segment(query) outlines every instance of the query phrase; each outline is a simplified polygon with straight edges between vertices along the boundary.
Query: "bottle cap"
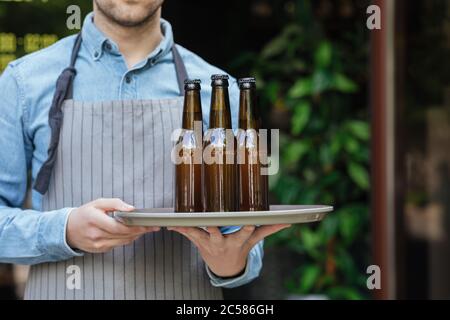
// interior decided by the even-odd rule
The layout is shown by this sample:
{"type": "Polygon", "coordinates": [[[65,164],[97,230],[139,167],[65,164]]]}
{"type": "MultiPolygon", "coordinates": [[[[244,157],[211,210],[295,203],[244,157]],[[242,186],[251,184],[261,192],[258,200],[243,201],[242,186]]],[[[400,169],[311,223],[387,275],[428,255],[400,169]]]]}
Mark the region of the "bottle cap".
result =
{"type": "Polygon", "coordinates": [[[253,77],[249,77],[245,78],[242,78],[238,80],[239,88],[243,89],[248,88],[255,88],[256,86],[256,79],[253,77]]]}
{"type": "Polygon", "coordinates": [[[211,76],[212,83],[210,84],[213,86],[228,86],[228,82],[229,76],[225,74],[216,74],[211,76]]]}
{"type": "Polygon", "coordinates": [[[199,79],[186,79],[184,82],[184,86],[185,90],[192,90],[201,89],[201,80],[199,79]]]}

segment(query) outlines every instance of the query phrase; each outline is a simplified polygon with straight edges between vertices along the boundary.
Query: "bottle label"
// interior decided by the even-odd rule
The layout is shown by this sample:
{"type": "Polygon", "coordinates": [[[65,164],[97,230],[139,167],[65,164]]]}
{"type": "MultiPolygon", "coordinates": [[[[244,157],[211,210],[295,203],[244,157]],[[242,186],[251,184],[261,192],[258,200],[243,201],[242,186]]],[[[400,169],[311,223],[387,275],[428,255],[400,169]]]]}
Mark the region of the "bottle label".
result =
{"type": "Polygon", "coordinates": [[[235,155],[236,157],[235,146],[235,138],[233,130],[229,129],[219,128],[214,128],[208,130],[205,135],[205,147],[203,153],[203,157],[205,164],[209,165],[212,164],[235,164],[236,162],[235,155]]]}
{"type": "Polygon", "coordinates": [[[172,139],[176,142],[173,148],[172,147],[171,158],[172,162],[176,165],[183,164],[202,164],[202,154],[203,140],[202,136],[201,121],[196,121],[195,125],[195,130],[182,129],[172,135],[172,139]],[[201,128],[196,128],[198,125],[201,128]]]}

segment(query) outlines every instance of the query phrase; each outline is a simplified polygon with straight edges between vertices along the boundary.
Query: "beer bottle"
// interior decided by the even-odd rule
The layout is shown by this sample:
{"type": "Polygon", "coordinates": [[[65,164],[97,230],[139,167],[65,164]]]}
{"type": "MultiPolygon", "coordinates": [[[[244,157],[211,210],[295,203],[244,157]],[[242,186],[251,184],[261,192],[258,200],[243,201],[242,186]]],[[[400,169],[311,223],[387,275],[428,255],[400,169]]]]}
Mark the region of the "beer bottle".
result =
{"type": "Polygon", "coordinates": [[[238,190],[236,164],[236,140],[232,130],[231,116],[228,89],[228,81],[229,77],[226,75],[213,75],[211,78],[212,91],[210,113],[209,128],[205,134],[204,143],[204,151],[203,155],[204,159],[205,177],[204,176],[205,211],[209,212],[214,211],[224,212],[237,210],[237,200],[238,190]]]}
{"type": "Polygon", "coordinates": [[[201,88],[200,84],[201,80],[186,80],[182,122],[182,130],[175,149],[179,157],[175,169],[175,212],[203,212],[202,180],[203,176],[202,169],[202,142],[203,138],[202,121],[202,113],[200,93],[201,88]]]}
{"type": "Polygon", "coordinates": [[[260,149],[258,132],[261,125],[261,119],[258,112],[256,102],[256,82],[254,78],[244,78],[238,80],[240,91],[239,114],[239,128],[237,136],[238,146],[237,145],[238,167],[238,177],[240,193],[239,194],[239,211],[261,211],[269,209],[268,202],[268,174],[262,174],[261,170],[265,165],[262,164],[262,155],[267,156],[266,149],[260,149]]]}

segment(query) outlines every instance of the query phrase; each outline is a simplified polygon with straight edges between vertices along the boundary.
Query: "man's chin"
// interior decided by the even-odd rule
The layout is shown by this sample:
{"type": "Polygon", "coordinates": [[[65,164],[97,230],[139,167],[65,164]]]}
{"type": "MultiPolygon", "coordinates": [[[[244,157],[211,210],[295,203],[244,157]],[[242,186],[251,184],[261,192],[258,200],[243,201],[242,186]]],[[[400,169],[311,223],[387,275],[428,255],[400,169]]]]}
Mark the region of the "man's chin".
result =
{"type": "Polygon", "coordinates": [[[130,28],[134,27],[138,27],[145,24],[151,17],[152,16],[144,17],[137,17],[139,18],[133,17],[128,16],[126,17],[114,17],[115,22],[121,26],[124,27],[130,27],[130,28]]]}

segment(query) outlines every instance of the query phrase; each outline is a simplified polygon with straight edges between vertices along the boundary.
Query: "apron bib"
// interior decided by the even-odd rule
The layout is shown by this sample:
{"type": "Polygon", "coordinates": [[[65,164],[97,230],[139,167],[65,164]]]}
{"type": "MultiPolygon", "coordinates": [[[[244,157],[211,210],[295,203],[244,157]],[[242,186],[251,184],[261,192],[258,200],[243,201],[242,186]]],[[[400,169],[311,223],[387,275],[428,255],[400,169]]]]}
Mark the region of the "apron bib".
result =
{"type": "MultiPolygon", "coordinates": [[[[136,207],[171,207],[173,203],[174,177],[174,167],[170,158],[172,143],[170,139],[173,130],[181,127],[183,100],[182,96],[173,99],[116,101],[110,102],[79,102],[71,99],[71,86],[75,73],[72,68],[82,39],[78,35],[72,55],[71,65],[60,77],[49,117],[52,135],[49,151],[49,158],[37,176],[35,188],[43,194],[43,212],[68,207],[77,207],[98,198],[120,198],[136,207]],[[59,94],[70,98],[63,100],[59,94]],[[63,89],[61,83],[68,83],[63,89]],[[66,74],[68,69],[72,76],[66,74]]],[[[64,261],[45,263],[31,266],[25,292],[26,299],[223,299],[221,289],[212,286],[206,272],[205,265],[196,247],[187,239],[177,233],[163,229],[159,232],[146,234],[130,245],[118,247],[108,253],[98,254],[85,253],[83,257],[76,257],[64,261]],[[80,271],[80,289],[67,287],[67,281],[73,274],[74,268],[80,271]]],[[[179,84],[183,83],[186,73],[180,57],[174,45],[173,51],[179,84]]]]}

